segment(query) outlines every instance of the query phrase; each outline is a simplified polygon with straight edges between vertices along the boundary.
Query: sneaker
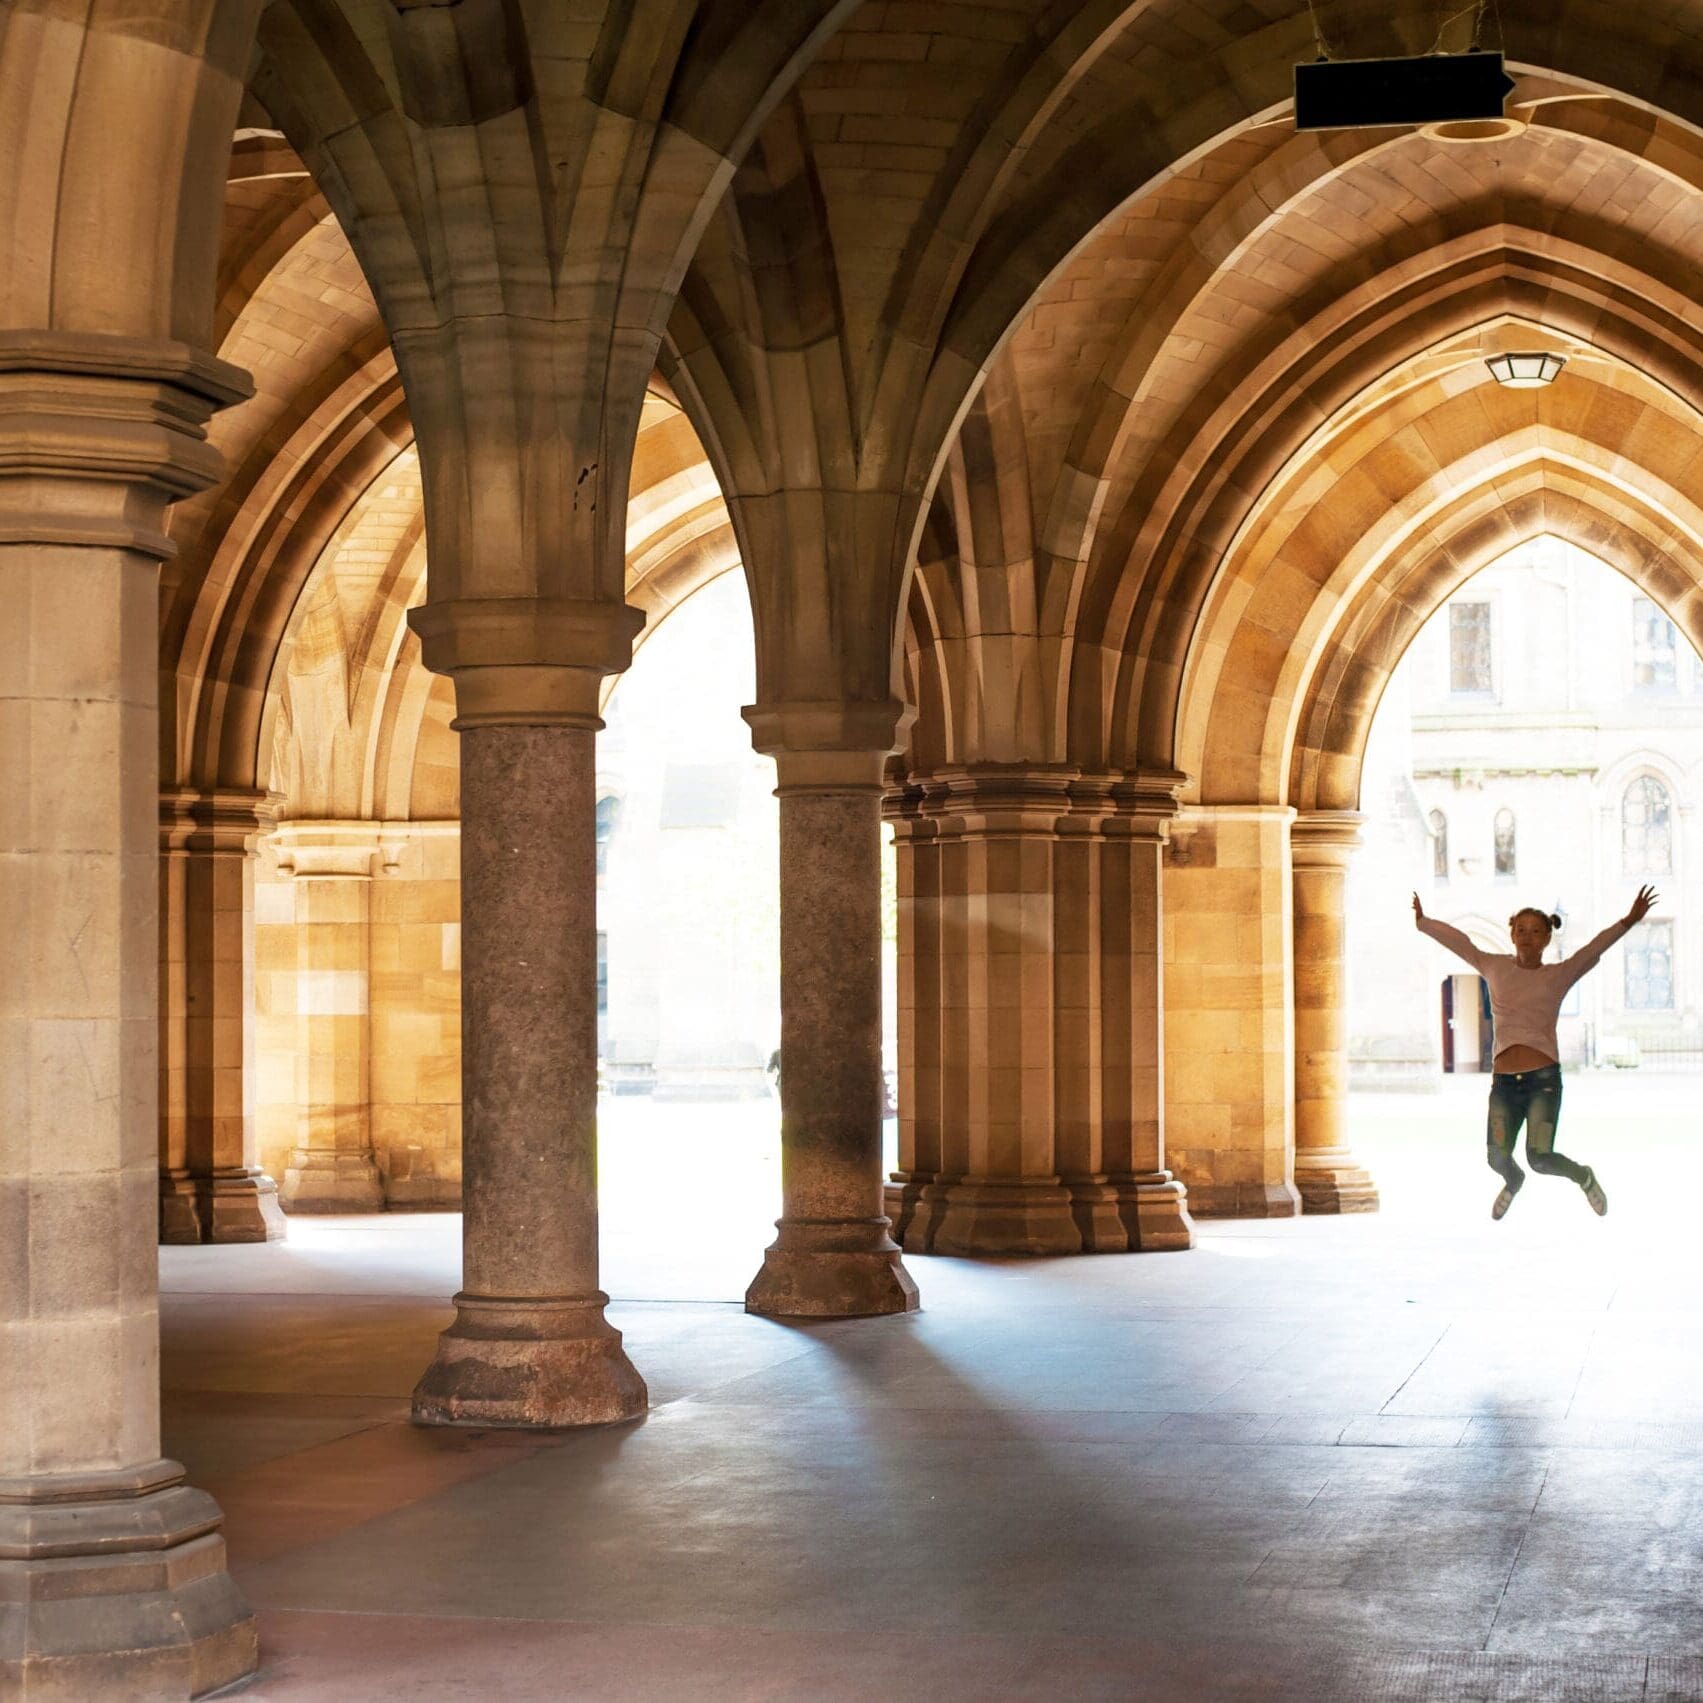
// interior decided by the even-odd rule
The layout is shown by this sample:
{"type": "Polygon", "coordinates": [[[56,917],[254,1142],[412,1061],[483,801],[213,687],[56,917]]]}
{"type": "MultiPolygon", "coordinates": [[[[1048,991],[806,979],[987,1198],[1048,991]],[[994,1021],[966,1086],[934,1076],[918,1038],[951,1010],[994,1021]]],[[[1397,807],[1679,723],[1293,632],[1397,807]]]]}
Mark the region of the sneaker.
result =
{"type": "Polygon", "coordinates": [[[1518,1186],[1504,1185],[1492,1205],[1492,1220],[1499,1221],[1506,1214],[1518,1191],[1518,1186]]]}
{"type": "Polygon", "coordinates": [[[1588,1170],[1586,1178],[1581,1186],[1592,1209],[1599,1217],[1606,1215],[1607,1205],[1606,1196],[1593,1170],[1588,1170]]]}

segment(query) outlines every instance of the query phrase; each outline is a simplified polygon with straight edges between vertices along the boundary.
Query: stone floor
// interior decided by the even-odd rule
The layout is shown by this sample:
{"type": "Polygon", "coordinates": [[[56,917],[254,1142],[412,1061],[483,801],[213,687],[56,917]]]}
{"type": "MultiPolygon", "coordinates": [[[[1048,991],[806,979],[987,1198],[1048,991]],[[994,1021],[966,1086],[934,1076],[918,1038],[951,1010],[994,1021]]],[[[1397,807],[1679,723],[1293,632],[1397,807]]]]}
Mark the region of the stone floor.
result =
{"type": "Polygon", "coordinates": [[[1029,1263],[913,1262],[926,1310],[911,1318],[796,1328],[748,1318],[732,1302],[756,1261],[775,1171],[769,1113],[730,1108],[611,1109],[605,1120],[605,1236],[614,1316],[652,1387],[652,1414],[622,1430],[544,1438],[414,1431],[405,1404],[456,1287],[456,1219],[297,1220],[283,1247],[162,1250],[167,1445],[225,1505],[233,1568],[261,1615],[265,1668],[246,1696],[271,1699],[1180,1699],[1703,1698],[1703,1315],[1694,1217],[1703,1167],[1690,1119],[1703,1079],[1662,1094],[1584,1078],[1572,1086],[1561,1146],[1599,1164],[1613,1204],[1600,1222],[1568,1184],[1535,1178],[1503,1225],[1487,1219],[1495,1179],[1480,1167],[1478,1086],[1356,1105],[1356,1134],[1386,1193],[1377,1218],[1207,1225],[1194,1254],[1029,1263]]]}

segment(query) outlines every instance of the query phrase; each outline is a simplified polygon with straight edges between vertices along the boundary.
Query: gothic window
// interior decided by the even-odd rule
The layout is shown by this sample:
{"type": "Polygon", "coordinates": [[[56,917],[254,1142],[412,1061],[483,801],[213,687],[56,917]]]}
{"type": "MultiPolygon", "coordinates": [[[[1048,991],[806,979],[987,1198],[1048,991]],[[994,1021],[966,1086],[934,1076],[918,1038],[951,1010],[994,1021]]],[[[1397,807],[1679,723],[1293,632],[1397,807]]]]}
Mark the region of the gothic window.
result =
{"type": "Polygon", "coordinates": [[[1487,601],[1454,602],[1450,608],[1450,690],[1455,693],[1490,693],[1493,688],[1491,636],[1491,605],[1487,601]]]}
{"type": "Polygon", "coordinates": [[[595,812],[596,870],[600,876],[606,872],[608,847],[616,826],[620,809],[620,799],[613,795],[606,795],[597,801],[595,812]]]}
{"type": "Polygon", "coordinates": [[[1639,692],[1672,692],[1676,687],[1677,632],[1673,623],[1652,600],[1640,597],[1633,600],[1633,686],[1639,692]]]}
{"type": "Polygon", "coordinates": [[[1514,813],[1505,807],[1497,812],[1494,821],[1494,872],[1497,879],[1512,880],[1516,874],[1516,829],[1514,813]]]}
{"type": "Polygon", "coordinates": [[[1674,1008],[1673,971],[1673,922],[1665,920],[1645,922],[1627,938],[1624,956],[1625,968],[1625,1009],[1663,1012],[1674,1008]]]}
{"type": "Polygon", "coordinates": [[[1448,831],[1446,815],[1440,810],[1432,810],[1427,818],[1432,845],[1432,862],[1434,879],[1445,882],[1448,878],[1448,831]]]}
{"type": "Polygon", "coordinates": [[[1633,780],[1623,797],[1622,814],[1622,853],[1624,874],[1638,876],[1669,875],[1672,871],[1672,812],[1668,790],[1654,776],[1644,775],[1633,780]]]}

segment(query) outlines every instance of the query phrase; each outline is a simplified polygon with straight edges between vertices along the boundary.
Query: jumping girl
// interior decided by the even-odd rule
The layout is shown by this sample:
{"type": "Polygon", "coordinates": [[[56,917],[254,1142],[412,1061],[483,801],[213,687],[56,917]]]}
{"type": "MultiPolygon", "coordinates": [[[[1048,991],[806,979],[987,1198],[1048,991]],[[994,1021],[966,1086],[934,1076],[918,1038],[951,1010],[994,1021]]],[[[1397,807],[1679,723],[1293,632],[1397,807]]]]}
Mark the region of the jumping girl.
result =
{"type": "Polygon", "coordinates": [[[1482,953],[1461,930],[1426,917],[1416,892],[1412,902],[1417,928],[1467,962],[1489,985],[1496,1052],[1488,1115],[1488,1163],[1505,1181],[1491,1208],[1494,1221],[1503,1217],[1526,1178],[1512,1155],[1523,1123],[1527,1130],[1527,1158],[1533,1172],[1562,1175],[1579,1184],[1597,1215],[1606,1214],[1607,1199],[1591,1168],[1576,1163],[1553,1150],[1563,1091],[1556,1024],[1565,993],[1598,963],[1605,952],[1645,918],[1659,897],[1650,886],[1641,887],[1626,916],[1611,924],[1576,953],[1558,963],[1545,964],[1542,957],[1561,918],[1527,907],[1509,919],[1515,955],[1482,953]]]}

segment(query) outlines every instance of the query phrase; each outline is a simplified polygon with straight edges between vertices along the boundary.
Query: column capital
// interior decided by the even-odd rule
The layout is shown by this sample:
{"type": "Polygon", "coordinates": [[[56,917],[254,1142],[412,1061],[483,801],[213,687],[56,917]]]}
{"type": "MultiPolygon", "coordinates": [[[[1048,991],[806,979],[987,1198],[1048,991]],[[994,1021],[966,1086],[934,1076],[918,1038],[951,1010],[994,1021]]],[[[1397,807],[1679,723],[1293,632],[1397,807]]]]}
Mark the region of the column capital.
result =
{"type": "Polygon", "coordinates": [[[1363,813],[1351,811],[1316,811],[1299,814],[1290,826],[1291,864],[1298,869],[1344,868],[1353,850],[1362,843],[1361,829],[1367,818],[1363,813]]]}
{"type": "Polygon", "coordinates": [[[741,713],[751,727],[754,749],[776,759],[779,791],[884,791],[886,758],[903,744],[916,711],[898,699],[866,701],[776,701],[744,707],[741,713]]]}
{"type": "Polygon", "coordinates": [[[1179,811],[1177,796],[1188,777],[1173,770],[1086,770],[1066,764],[972,764],[937,768],[908,776],[900,786],[887,788],[883,815],[915,833],[931,821],[957,818],[973,829],[1015,832],[1105,833],[1115,837],[1165,839],[1169,821],[1179,811]]]}
{"type": "Polygon", "coordinates": [[[241,856],[249,853],[257,836],[272,830],[284,799],[281,793],[249,788],[202,788],[186,787],[161,789],[160,798],[161,851],[241,856]]]}
{"type": "Polygon", "coordinates": [[[272,836],[280,873],[299,878],[371,879],[378,869],[394,867],[400,850],[382,836],[382,823],[363,820],[293,820],[279,823],[272,836]]]}
{"type": "Polygon", "coordinates": [[[1164,844],[1168,842],[1171,824],[1181,811],[1179,795],[1190,779],[1183,772],[1166,768],[1138,768],[1123,773],[1110,790],[1111,815],[1107,826],[1124,837],[1164,844]]]}
{"type": "Polygon", "coordinates": [[[1064,765],[971,764],[937,769],[912,778],[912,786],[906,789],[906,803],[912,812],[923,819],[951,819],[970,832],[1049,833],[1073,809],[1072,790],[1081,777],[1080,769],[1064,765]]]}
{"type": "Polygon", "coordinates": [[[177,548],[165,529],[170,504],[215,484],[223,473],[223,457],[205,437],[212,414],[252,395],[252,383],[241,369],[185,344],[106,334],[11,329],[0,331],[0,542],[122,548],[167,560],[177,548]]]}
{"type": "Polygon", "coordinates": [[[425,666],[454,680],[457,704],[456,729],[511,725],[567,725],[594,731],[600,728],[599,699],[603,679],[630,666],[633,642],[645,619],[642,611],[620,603],[566,598],[518,597],[429,601],[408,611],[409,624],[420,639],[425,666]]]}

